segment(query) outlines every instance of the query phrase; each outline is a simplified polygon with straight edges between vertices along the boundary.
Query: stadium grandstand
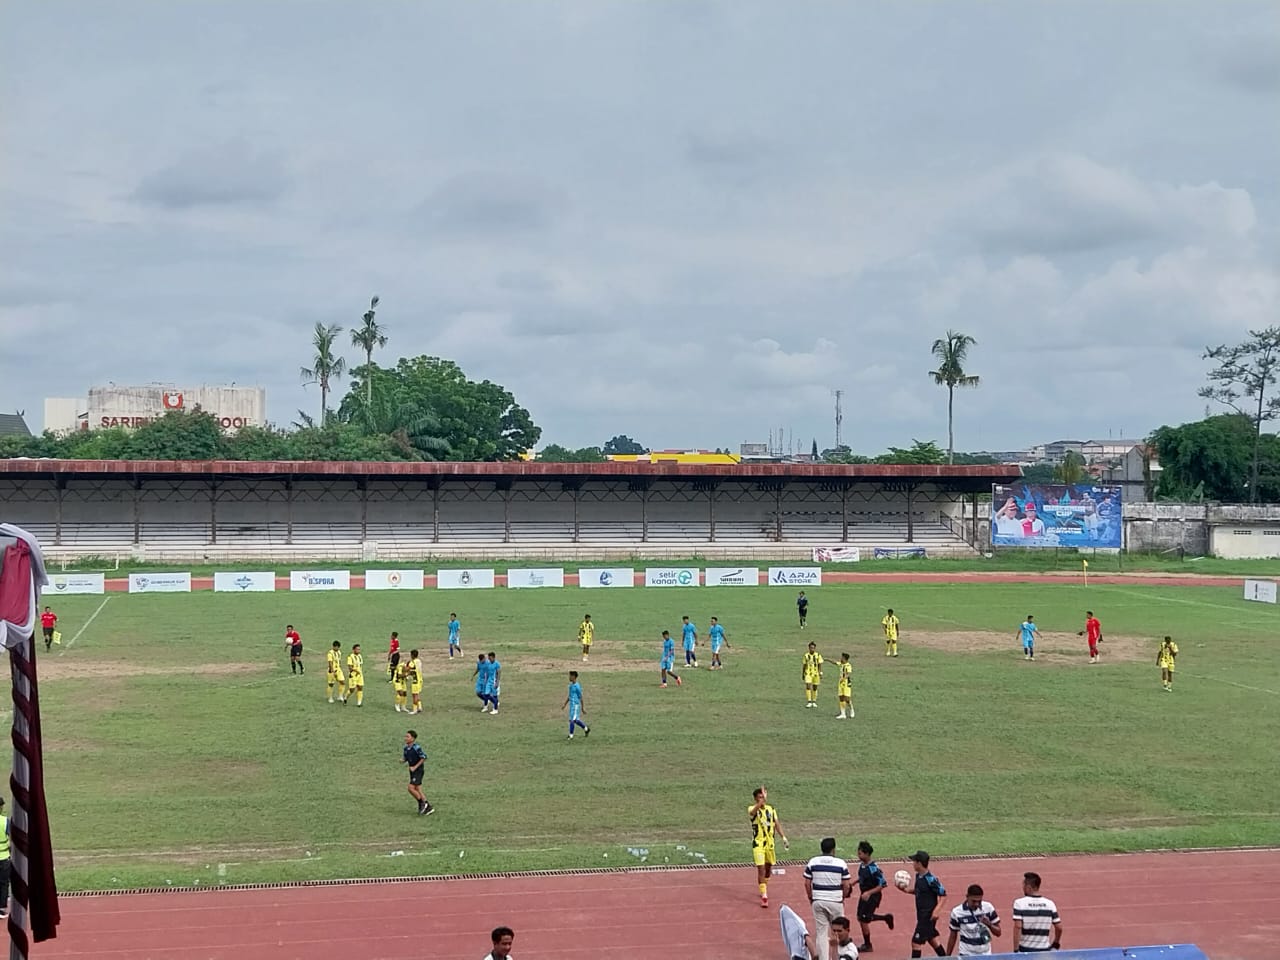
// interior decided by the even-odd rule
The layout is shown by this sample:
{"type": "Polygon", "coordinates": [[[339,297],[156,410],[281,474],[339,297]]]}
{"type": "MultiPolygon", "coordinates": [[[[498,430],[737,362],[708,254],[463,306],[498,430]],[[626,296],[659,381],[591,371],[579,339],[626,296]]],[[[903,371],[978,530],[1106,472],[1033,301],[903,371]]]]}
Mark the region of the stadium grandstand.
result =
{"type": "Polygon", "coordinates": [[[800,464],[562,463],[131,461],[14,460],[0,461],[0,498],[5,516],[38,536],[51,560],[126,557],[155,562],[246,559],[371,561],[434,557],[500,558],[717,557],[737,559],[807,557],[815,547],[850,546],[866,551],[923,551],[932,556],[970,555],[979,500],[995,484],[1017,479],[1018,467],[800,464]]]}

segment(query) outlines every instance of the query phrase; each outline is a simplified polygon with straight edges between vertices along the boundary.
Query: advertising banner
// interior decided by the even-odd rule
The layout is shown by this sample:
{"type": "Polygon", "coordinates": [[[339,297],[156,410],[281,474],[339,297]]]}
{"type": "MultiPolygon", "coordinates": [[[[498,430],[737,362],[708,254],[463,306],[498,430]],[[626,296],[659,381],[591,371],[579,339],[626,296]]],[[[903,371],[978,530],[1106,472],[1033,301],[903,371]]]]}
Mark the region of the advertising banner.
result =
{"type": "Polygon", "coordinates": [[[996,546],[1055,547],[1118,549],[1122,548],[1122,489],[1117,486],[1016,483],[1012,485],[994,485],[991,512],[991,543],[996,546]]]}
{"type": "Polygon", "coordinates": [[[583,588],[628,588],[634,586],[634,570],[630,568],[581,568],[579,572],[579,586],[583,588]]]}
{"type": "Polygon", "coordinates": [[[812,587],[821,586],[822,580],[822,569],[818,567],[769,567],[768,578],[769,585],[776,586],[783,586],[812,587]]]}
{"type": "Polygon", "coordinates": [[[178,573],[160,572],[162,573],[130,573],[128,593],[187,592],[191,592],[191,576],[190,572],[178,573]]]}
{"type": "Polygon", "coordinates": [[[728,567],[724,568],[708,568],[705,572],[705,585],[709,587],[716,586],[757,586],[759,582],[759,568],[741,568],[728,567]]]}
{"type": "Polygon", "coordinates": [[[507,588],[518,589],[564,587],[564,570],[560,568],[528,568],[526,569],[508,569],[506,577],[507,588]]]}
{"type": "Polygon", "coordinates": [[[51,574],[48,594],[103,594],[105,590],[105,575],[101,573],[85,573],[83,574],[51,574]]]}
{"type": "Polygon", "coordinates": [[[487,589],[495,587],[495,573],[493,569],[457,569],[453,570],[437,570],[437,588],[442,589],[487,589]]]}
{"type": "Polygon", "coordinates": [[[365,590],[424,590],[425,575],[423,570],[401,569],[394,570],[367,570],[365,574],[365,590]]]}
{"type": "Polygon", "coordinates": [[[1244,586],[1244,600],[1273,604],[1277,604],[1277,586],[1276,581],[1246,579],[1244,586]]]}
{"type": "Polygon", "coordinates": [[[213,588],[215,592],[245,593],[250,592],[275,592],[275,572],[215,572],[213,588]]]}
{"type": "Polygon", "coordinates": [[[812,561],[822,563],[843,563],[848,562],[852,563],[861,562],[860,549],[856,547],[842,546],[833,546],[829,547],[814,547],[812,553],[812,561]]]}
{"type": "Polygon", "coordinates": [[[645,587],[695,587],[700,586],[700,570],[696,568],[647,568],[645,572],[645,587]]]}
{"type": "Polygon", "coordinates": [[[350,589],[350,570],[335,570],[333,571],[291,571],[290,578],[290,591],[345,591],[350,589]]]}

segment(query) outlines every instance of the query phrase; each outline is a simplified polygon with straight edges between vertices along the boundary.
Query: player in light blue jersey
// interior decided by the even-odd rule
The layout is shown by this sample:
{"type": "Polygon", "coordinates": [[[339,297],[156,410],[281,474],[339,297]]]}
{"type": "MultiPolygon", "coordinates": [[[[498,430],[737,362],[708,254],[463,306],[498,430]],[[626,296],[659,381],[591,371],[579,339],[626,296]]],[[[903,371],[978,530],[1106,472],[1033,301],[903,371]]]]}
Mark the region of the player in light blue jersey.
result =
{"type": "Polygon", "coordinates": [[[486,690],[488,670],[486,657],[482,652],[479,656],[473,675],[475,695],[481,702],[482,712],[487,711],[488,707],[486,690]]]}
{"type": "Polygon", "coordinates": [[[1034,660],[1034,645],[1035,639],[1038,629],[1034,621],[1033,616],[1028,615],[1026,619],[1019,627],[1019,636],[1021,640],[1024,652],[1024,658],[1027,660],[1034,660]]]}
{"type": "Polygon", "coordinates": [[[457,654],[461,654],[461,648],[460,633],[461,625],[456,613],[451,613],[447,626],[448,632],[448,649],[449,657],[452,658],[457,654]]]}
{"type": "Polygon", "coordinates": [[[686,615],[682,620],[683,648],[686,662],[686,666],[690,666],[694,668],[698,667],[696,652],[697,628],[686,615]]]}
{"type": "Polygon", "coordinates": [[[681,680],[674,672],[675,652],[675,641],[665,629],[662,633],[662,652],[660,674],[662,688],[667,687],[667,680],[668,676],[675,680],[677,686],[682,685],[681,680]]]}
{"type": "Polygon", "coordinates": [[[709,639],[712,655],[712,659],[709,669],[713,670],[722,669],[723,665],[720,652],[722,647],[728,647],[724,629],[716,617],[711,617],[709,632],[709,639]]]}
{"type": "Polygon", "coordinates": [[[499,707],[501,672],[501,665],[496,657],[496,653],[490,651],[486,662],[487,676],[484,696],[491,707],[489,711],[490,715],[497,715],[499,707]]]}
{"type": "Polygon", "coordinates": [[[589,736],[590,729],[582,719],[583,709],[583,695],[581,686],[578,679],[579,675],[577,671],[569,671],[569,679],[568,694],[562,709],[568,708],[569,714],[569,726],[568,739],[573,739],[575,726],[581,727],[584,732],[584,737],[589,736]]]}

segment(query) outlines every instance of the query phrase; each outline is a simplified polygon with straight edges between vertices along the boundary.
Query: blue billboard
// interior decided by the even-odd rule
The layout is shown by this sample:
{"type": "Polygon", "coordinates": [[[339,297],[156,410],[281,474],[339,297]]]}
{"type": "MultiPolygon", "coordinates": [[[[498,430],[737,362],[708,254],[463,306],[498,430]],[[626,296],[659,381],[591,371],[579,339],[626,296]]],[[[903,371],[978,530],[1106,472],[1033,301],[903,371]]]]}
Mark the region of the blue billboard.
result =
{"type": "Polygon", "coordinates": [[[991,543],[996,546],[1095,548],[1118,549],[1122,547],[1122,492],[1120,487],[1088,484],[1018,484],[993,486],[991,525],[991,543]]]}

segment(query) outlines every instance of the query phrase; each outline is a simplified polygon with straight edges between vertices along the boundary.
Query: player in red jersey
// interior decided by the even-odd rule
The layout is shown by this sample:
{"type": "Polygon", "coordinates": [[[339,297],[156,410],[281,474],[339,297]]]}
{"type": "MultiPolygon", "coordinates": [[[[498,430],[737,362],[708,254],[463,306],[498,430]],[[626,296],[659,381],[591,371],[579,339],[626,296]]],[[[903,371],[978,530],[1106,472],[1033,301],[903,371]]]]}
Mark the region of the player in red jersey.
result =
{"type": "Polygon", "coordinates": [[[300,636],[292,624],[286,626],[285,643],[290,653],[291,672],[295,674],[301,674],[305,672],[302,657],[303,646],[300,636]]]}
{"type": "Polygon", "coordinates": [[[1102,637],[1101,624],[1092,611],[1087,611],[1085,630],[1077,634],[1081,636],[1087,636],[1091,664],[1099,662],[1099,655],[1098,644],[1102,637]]]}
{"type": "Polygon", "coordinates": [[[52,642],[58,619],[57,615],[53,613],[50,607],[47,605],[41,615],[41,625],[47,651],[51,649],[52,642]]]}
{"type": "Polygon", "coordinates": [[[398,632],[393,631],[390,636],[389,649],[387,657],[388,661],[388,665],[387,670],[388,678],[387,682],[393,682],[395,676],[395,672],[400,659],[400,643],[398,637],[398,632]]]}

